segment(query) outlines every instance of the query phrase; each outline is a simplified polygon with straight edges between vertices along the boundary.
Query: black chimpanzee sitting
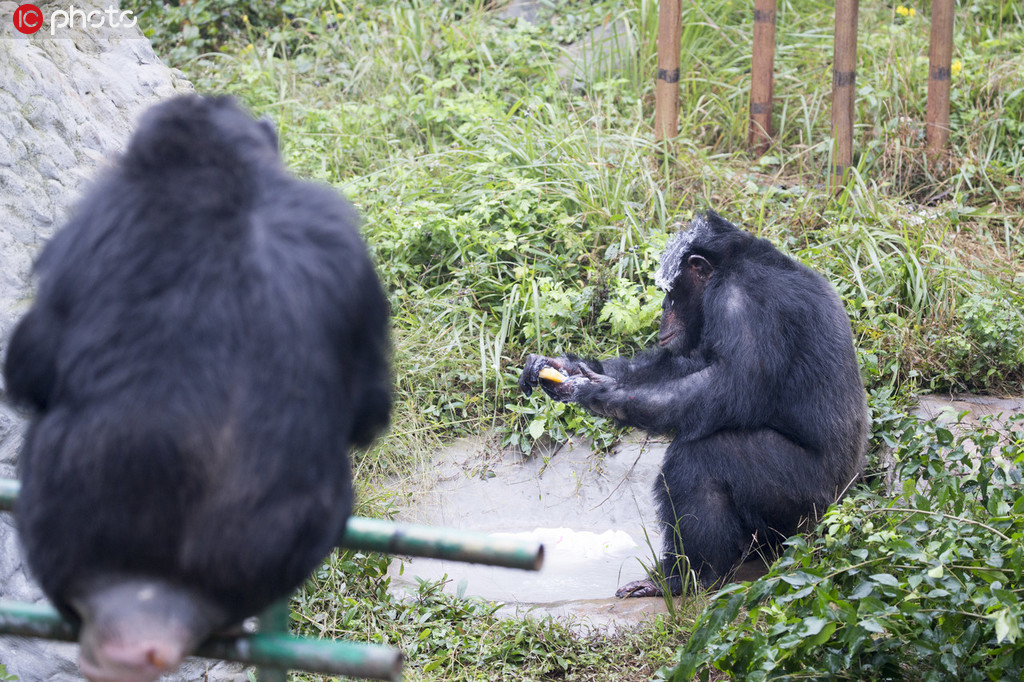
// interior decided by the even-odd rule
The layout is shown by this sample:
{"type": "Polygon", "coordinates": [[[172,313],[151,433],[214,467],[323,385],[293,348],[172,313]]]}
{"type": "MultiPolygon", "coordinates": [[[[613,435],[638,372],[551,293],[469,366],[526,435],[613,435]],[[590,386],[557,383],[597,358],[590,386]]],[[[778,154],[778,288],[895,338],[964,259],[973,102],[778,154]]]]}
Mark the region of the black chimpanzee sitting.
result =
{"type": "Polygon", "coordinates": [[[353,503],[348,447],[367,445],[387,424],[390,406],[388,306],[357,228],[356,212],[335,190],[293,178],[281,164],[273,126],[253,119],[228,98],[180,97],[146,113],[125,154],[80,202],[69,224],[52,239],[38,259],[39,291],[34,306],[14,331],[4,369],[9,394],[36,410],[20,460],[23,486],[16,517],[29,564],[47,595],[66,616],[81,622],[80,665],[87,678],[107,682],[146,682],[170,671],[209,633],[255,614],[297,587],[340,538],[353,503]]]}
{"type": "MultiPolygon", "coordinates": [[[[848,318],[835,291],[823,277],[779,252],[772,244],[741,230],[710,210],[671,240],[663,255],[655,283],[666,292],[657,347],[630,357],[597,361],[530,355],[519,382],[526,394],[537,384],[558,401],[576,402],[591,411],[655,433],[674,434],[654,489],[665,539],[663,567],[673,593],[683,591],[678,556],[684,554],[704,587],[722,584],[750,549],[774,550],[780,542],[820,516],[861,473],[868,434],[868,415],[848,318]],[[562,384],[539,378],[540,370],[548,365],[569,376],[562,384]]],[[[620,587],[617,596],[653,596],[662,592],[654,581],[642,580],[620,587]]]]}

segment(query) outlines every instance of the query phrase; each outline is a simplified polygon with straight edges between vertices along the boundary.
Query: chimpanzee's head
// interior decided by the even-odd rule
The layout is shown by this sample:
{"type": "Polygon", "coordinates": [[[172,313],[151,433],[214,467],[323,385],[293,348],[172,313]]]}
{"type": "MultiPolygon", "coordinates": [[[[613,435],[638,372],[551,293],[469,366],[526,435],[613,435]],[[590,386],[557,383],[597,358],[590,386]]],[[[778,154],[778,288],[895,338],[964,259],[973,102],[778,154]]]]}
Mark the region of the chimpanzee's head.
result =
{"type": "Polygon", "coordinates": [[[660,265],[655,277],[655,284],[666,292],[658,341],[659,345],[676,354],[688,354],[696,348],[702,335],[704,318],[703,304],[705,291],[716,270],[731,257],[732,252],[751,236],[710,210],[694,217],[686,231],[678,232],[669,243],[661,256],[660,265]]]}
{"type": "Polygon", "coordinates": [[[184,96],[152,108],[140,120],[138,131],[129,144],[125,157],[125,162],[130,171],[137,174],[153,173],[163,171],[178,173],[184,167],[195,173],[205,166],[221,167],[233,158],[241,173],[247,164],[263,167],[280,164],[277,135],[273,123],[268,119],[255,120],[232,98],[227,96],[217,97],[184,96]]]}

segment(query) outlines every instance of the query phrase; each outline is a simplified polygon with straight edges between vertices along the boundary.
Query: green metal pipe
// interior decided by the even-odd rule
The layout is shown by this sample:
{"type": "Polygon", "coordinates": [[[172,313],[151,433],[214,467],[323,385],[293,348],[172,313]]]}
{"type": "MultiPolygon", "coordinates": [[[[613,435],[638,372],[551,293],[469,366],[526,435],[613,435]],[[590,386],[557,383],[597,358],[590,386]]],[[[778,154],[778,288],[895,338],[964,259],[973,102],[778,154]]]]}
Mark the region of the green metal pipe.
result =
{"type": "MultiPolygon", "coordinates": [[[[258,633],[234,636],[216,636],[201,645],[195,652],[196,656],[234,661],[247,665],[268,666],[318,673],[386,680],[399,680],[401,675],[402,657],[399,651],[385,647],[341,641],[305,639],[283,634],[258,633]]],[[[76,642],[78,638],[77,628],[64,620],[54,608],[45,604],[31,604],[0,600],[0,634],[76,642]]]]}
{"type": "MultiPolygon", "coordinates": [[[[199,656],[224,659],[259,666],[262,682],[275,682],[288,669],[385,680],[400,679],[401,653],[388,648],[342,641],[302,639],[287,634],[287,623],[281,624],[279,613],[266,624],[274,631],[233,637],[216,637],[204,643],[195,653],[199,656]]],[[[350,549],[463,561],[538,571],[543,561],[543,547],[540,543],[492,537],[483,533],[438,529],[427,526],[356,517],[350,517],[340,545],[350,549]]],[[[35,637],[77,642],[77,628],[66,621],[49,605],[0,601],[0,634],[35,637]]],[[[0,479],[0,511],[12,511],[21,486],[16,480],[0,479]]]]}
{"type": "Polygon", "coordinates": [[[352,677],[387,680],[401,680],[402,656],[399,650],[374,645],[355,643],[343,640],[317,640],[286,635],[264,634],[258,633],[231,638],[219,637],[209,640],[196,651],[198,656],[228,660],[275,669],[296,670],[352,677]]]}
{"type": "Polygon", "coordinates": [[[78,642],[78,628],[64,620],[54,608],[47,604],[33,604],[4,600],[0,600],[0,633],[14,636],[42,638],[61,641],[78,642]]]}
{"type": "Polygon", "coordinates": [[[20,488],[20,483],[16,480],[0,478],[0,511],[12,511],[16,499],[20,488]]]}
{"type": "MultiPolygon", "coordinates": [[[[263,634],[288,635],[291,616],[289,599],[282,599],[269,606],[259,617],[259,631],[263,634]]],[[[277,666],[263,665],[256,670],[258,682],[287,682],[289,669],[277,666]]]]}
{"type": "Polygon", "coordinates": [[[422,525],[398,523],[383,520],[357,517],[350,517],[340,546],[346,548],[484,564],[529,570],[539,570],[543,562],[543,546],[538,542],[494,537],[485,533],[444,529],[422,525]]]}
{"type": "MultiPolygon", "coordinates": [[[[484,564],[529,570],[539,570],[543,561],[543,546],[538,542],[493,537],[485,533],[435,528],[423,525],[399,523],[383,520],[358,517],[350,517],[340,544],[343,548],[484,564]]],[[[0,478],[0,510],[11,510],[19,490],[19,482],[0,478]]]]}

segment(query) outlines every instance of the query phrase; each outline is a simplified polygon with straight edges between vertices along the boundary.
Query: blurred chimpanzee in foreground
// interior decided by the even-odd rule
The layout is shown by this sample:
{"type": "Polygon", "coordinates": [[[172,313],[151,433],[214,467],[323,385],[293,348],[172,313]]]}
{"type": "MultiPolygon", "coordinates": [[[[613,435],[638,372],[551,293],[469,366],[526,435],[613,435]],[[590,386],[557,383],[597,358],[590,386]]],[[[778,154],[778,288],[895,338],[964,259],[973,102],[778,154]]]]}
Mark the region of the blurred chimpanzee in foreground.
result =
{"type": "Polygon", "coordinates": [[[20,460],[23,487],[15,515],[30,567],[50,599],[68,617],[81,623],[80,667],[89,680],[146,682],[172,670],[207,635],[259,612],[300,585],[342,535],[353,501],[347,449],[367,445],[388,423],[390,404],[388,308],[358,230],[356,212],[335,190],[293,178],[282,165],[272,125],[252,118],[228,98],[182,97],[148,111],[122,159],[82,199],[68,225],[47,244],[35,265],[40,284],[35,304],[13,333],[4,369],[9,394],[35,411],[20,460]]]}
{"type": "MultiPolygon", "coordinates": [[[[853,345],[850,322],[836,293],[823,277],[779,252],[771,243],[747,233],[710,211],[693,219],[688,230],[675,235],[663,255],[655,283],[666,292],[657,347],[634,356],[598,361],[530,355],[519,382],[527,395],[538,384],[554,399],[578,403],[591,411],[652,432],[674,435],[654,490],[665,540],[663,569],[674,594],[683,591],[679,556],[684,554],[704,588],[722,584],[750,550],[775,550],[781,541],[817,519],[861,473],[868,432],[866,400],[853,345]],[[569,376],[561,383],[539,378],[540,369],[550,366],[569,376]]],[[[640,580],[620,587],[619,596],[658,596],[662,589],[652,580],[640,580]]]]}

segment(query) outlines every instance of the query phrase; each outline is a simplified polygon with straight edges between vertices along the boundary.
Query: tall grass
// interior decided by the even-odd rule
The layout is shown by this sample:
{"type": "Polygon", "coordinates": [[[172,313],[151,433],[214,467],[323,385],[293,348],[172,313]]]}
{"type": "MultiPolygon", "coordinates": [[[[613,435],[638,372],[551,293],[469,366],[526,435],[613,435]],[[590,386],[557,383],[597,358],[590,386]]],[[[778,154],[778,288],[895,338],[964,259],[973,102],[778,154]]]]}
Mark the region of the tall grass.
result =
{"type": "Polygon", "coordinates": [[[1017,390],[1024,375],[1009,353],[993,352],[959,317],[965,301],[980,294],[1004,301],[996,315],[1015,328],[1024,323],[1012,304],[1024,237],[1024,41],[1019,3],[971,0],[957,10],[950,152],[938,163],[926,157],[923,136],[928,42],[927,7],[861,6],[855,168],[847,191],[835,198],[823,184],[830,152],[831,2],[779,2],[777,30],[774,144],[763,157],[752,157],[745,148],[750,64],[750,8],[733,0],[684,3],[680,135],[668,148],[654,146],[651,134],[657,5],[653,0],[591,3],[543,2],[537,25],[503,20],[480,2],[400,3],[304,0],[232,14],[231,30],[207,20],[218,4],[210,0],[152,12],[154,29],[202,90],[231,92],[279,122],[286,158],[300,172],[341,186],[361,207],[366,235],[391,295],[398,346],[398,383],[412,410],[407,423],[459,431],[480,421],[514,430],[523,427],[522,415],[505,409],[517,365],[526,351],[622,352],[650,340],[658,294],[650,287],[658,252],[674,223],[709,205],[826,273],[847,300],[864,359],[869,387],[899,391],[957,388],[1017,390]],[[596,26],[617,27],[603,54],[589,50],[573,88],[560,81],[566,54],[596,26]],[[952,355],[933,343],[931,328],[942,328],[957,337],[952,355]],[[214,35],[177,30],[184,25],[220,27],[214,35]],[[983,377],[972,368],[986,361],[999,366],[983,377]]]}

